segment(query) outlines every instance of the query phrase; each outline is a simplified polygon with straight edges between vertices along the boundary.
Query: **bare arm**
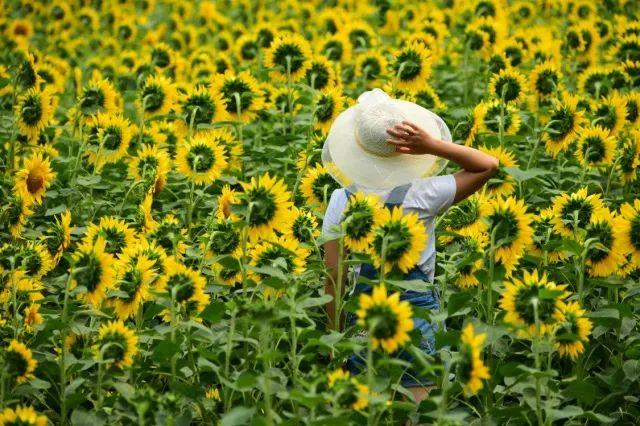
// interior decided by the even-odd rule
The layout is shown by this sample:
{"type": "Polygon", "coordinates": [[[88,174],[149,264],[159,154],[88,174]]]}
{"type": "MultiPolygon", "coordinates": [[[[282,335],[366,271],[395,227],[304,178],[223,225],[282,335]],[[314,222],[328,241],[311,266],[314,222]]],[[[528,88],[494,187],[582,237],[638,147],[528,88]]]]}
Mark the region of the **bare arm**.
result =
{"type": "Polygon", "coordinates": [[[328,274],[325,280],[325,293],[330,294],[333,298],[333,300],[327,303],[326,307],[329,321],[328,327],[335,330],[335,284],[338,278],[338,243],[337,239],[332,241],[327,241],[324,245],[324,257],[325,265],[329,273],[328,274]]]}
{"type": "Polygon", "coordinates": [[[457,189],[454,199],[454,204],[465,199],[480,189],[498,170],[499,162],[496,158],[486,153],[470,147],[442,141],[431,136],[424,130],[415,124],[407,121],[386,130],[391,137],[387,142],[395,145],[397,152],[409,154],[430,154],[445,158],[459,165],[463,170],[459,171],[454,174],[457,189]]]}

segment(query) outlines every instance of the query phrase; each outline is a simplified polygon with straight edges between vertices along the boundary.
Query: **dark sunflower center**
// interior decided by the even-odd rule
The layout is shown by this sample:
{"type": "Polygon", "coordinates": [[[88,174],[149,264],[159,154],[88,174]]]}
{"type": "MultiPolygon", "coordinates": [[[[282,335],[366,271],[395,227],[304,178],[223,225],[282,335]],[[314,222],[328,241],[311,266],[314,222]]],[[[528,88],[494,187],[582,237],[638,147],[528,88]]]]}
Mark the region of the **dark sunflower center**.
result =
{"type": "Polygon", "coordinates": [[[228,113],[236,114],[240,109],[240,112],[249,110],[252,104],[255,94],[251,92],[251,89],[247,83],[237,78],[225,82],[221,89],[221,91],[225,99],[226,109],[228,113]],[[239,97],[239,103],[237,102],[239,97]]]}
{"type": "Polygon", "coordinates": [[[346,408],[350,407],[357,402],[358,398],[358,391],[357,386],[349,381],[343,383],[345,384],[340,387],[345,389],[340,389],[339,395],[337,399],[338,403],[341,407],[346,408]]]}
{"type": "Polygon", "coordinates": [[[120,25],[118,28],[118,36],[123,40],[128,40],[132,37],[133,33],[133,31],[131,27],[127,25],[120,25]]]}
{"type": "Polygon", "coordinates": [[[312,236],[313,224],[310,218],[305,215],[299,215],[295,220],[292,227],[292,231],[294,236],[298,241],[305,242],[309,242],[312,240],[312,236]]]}
{"type": "Polygon", "coordinates": [[[626,119],[631,123],[635,122],[637,119],[639,115],[638,106],[637,102],[634,100],[628,100],[627,103],[627,110],[626,119]]]}
{"type": "Polygon", "coordinates": [[[74,269],[73,276],[76,281],[78,286],[84,286],[90,294],[92,292],[98,287],[102,278],[103,271],[100,262],[93,253],[83,253],[81,257],[78,260],[74,269]]]}
{"type": "Polygon", "coordinates": [[[167,222],[163,222],[155,229],[152,235],[156,242],[163,248],[168,251],[173,251],[174,246],[176,246],[180,240],[180,231],[177,225],[172,224],[167,222]]]}
{"type": "Polygon", "coordinates": [[[103,237],[106,243],[105,250],[107,253],[112,254],[121,253],[126,245],[126,241],[124,233],[115,228],[104,228],[97,233],[94,238],[94,243],[99,236],[103,237]]]}
{"type": "Polygon", "coordinates": [[[212,251],[217,254],[228,254],[234,251],[238,247],[240,240],[239,234],[233,224],[226,222],[222,222],[217,224],[216,224],[209,237],[209,243],[212,251]]]}
{"type": "Polygon", "coordinates": [[[394,337],[396,333],[398,325],[398,320],[396,315],[388,305],[384,304],[380,304],[372,307],[367,310],[365,324],[366,329],[371,331],[372,337],[379,339],[386,339],[394,337]]]}
{"type": "Polygon", "coordinates": [[[607,96],[610,90],[609,86],[606,80],[606,75],[602,73],[592,73],[585,81],[584,86],[584,90],[593,96],[607,96]]]}
{"type": "Polygon", "coordinates": [[[275,246],[271,246],[260,255],[256,262],[257,267],[261,267],[268,266],[280,269],[282,269],[282,263],[277,261],[280,259],[284,260],[286,267],[284,272],[291,272],[294,270],[295,266],[293,254],[289,251],[279,247],[275,246]]]}
{"type": "Polygon", "coordinates": [[[50,253],[54,253],[58,251],[58,250],[62,245],[64,241],[65,236],[64,235],[64,230],[61,225],[54,225],[47,233],[46,242],[47,248],[50,253]]]}
{"type": "Polygon", "coordinates": [[[138,171],[140,175],[144,178],[151,177],[155,177],[159,163],[158,158],[151,156],[145,156],[140,159],[138,166],[138,171]]]}
{"type": "Polygon", "coordinates": [[[465,33],[466,44],[471,50],[476,51],[480,49],[484,46],[484,38],[482,32],[473,30],[470,30],[465,33]]]}
{"type": "Polygon", "coordinates": [[[357,203],[350,206],[345,213],[345,218],[350,218],[346,222],[345,231],[348,236],[354,240],[358,240],[368,235],[372,228],[373,224],[373,212],[367,203],[357,203]]]}
{"type": "Polygon", "coordinates": [[[561,211],[562,219],[566,221],[573,222],[574,212],[578,212],[577,219],[577,228],[584,228],[589,222],[591,218],[593,211],[593,207],[590,203],[583,199],[571,199],[564,205],[561,211]]]}
{"type": "Polygon", "coordinates": [[[101,345],[101,349],[106,347],[102,353],[103,360],[113,360],[113,362],[119,362],[123,360],[125,356],[126,352],[126,339],[122,334],[113,332],[109,332],[102,338],[101,345]]]}
{"type": "Polygon", "coordinates": [[[479,1],[474,11],[475,15],[479,17],[492,17],[496,15],[496,11],[495,6],[492,1],[479,1]]]}
{"type": "Polygon", "coordinates": [[[94,114],[98,112],[104,108],[105,99],[105,95],[101,89],[97,88],[87,88],[84,92],[82,97],[80,101],[80,107],[82,111],[86,114],[94,114]]]}
{"type": "Polygon", "coordinates": [[[461,349],[462,356],[458,362],[457,373],[461,383],[468,383],[472,376],[473,367],[471,350],[467,347],[469,346],[465,344],[461,349]]]}
{"type": "Polygon", "coordinates": [[[504,52],[506,57],[508,58],[511,65],[515,67],[516,67],[522,63],[523,57],[523,53],[521,49],[519,47],[515,46],[511,46],[506,48],[504,52]]]}
{"type": "Polygon", "coordinates": [[[334,61],[338,61],[342,58],[344,50],[342,43],[336,40],[332,40],[327,42],[324,46],[322,53],[330,60],[334,61]]]}
{"type": "Polygon", "coordinates": [[[361,70],[367,80],[373,80],[379,77],[382,71],[382,68],[379,60],[373,57],[369,57],[364,60],[361,65],[361,70]]]}
{"type": "Polygon", "coordinates": [[[478,203],[470,199],[466,199],[455,207],[455,210],[450,213],[445,219],[448,226],[449,226],[454,230],[458,230],[475,222],[479,217],[479,207],[478,203]]]}
{"type": "Polygon", "coordinates": [[[215,162],[215,155],[213,151],[209,146],[205,145],[195,145],[189,149],[187,156],[187,161],[191,169],[197,173],[205,173],[211,169],[215,162]]]}
{"type": "Polygon", "coordinates": [[[32,249],[28,248],[22,253],[23,259],[23,264],[28,274],[32,275],[36,275],[41,269],[43,262],[40,254],[36,251],[32,249]]]}
{"type": "Polygon", "coordinates": [[[28,60],[24,60],[21,66],[17,76],[18,83],[25,88],[30,88],[34,86],[37,78],[37,74],[30,62],[28,60]]]}
{"type": "Polygon", "coordinates": [[[260,47],[257,41],[251,40],[244,43],[241,48],[240,51],[242,58],[246,60],[250,60],[254,59],[257,55],[260,47]]]}
{"type": "Polygon", "coordinates": [[[40,121],[42,117],[43,112],[41,102],[38,95],[30,96],[24,101],[20,113],[21,120],[28,126],[33,126],[37,125],[40,121]]]}
{"type": "Polygon", "coordinates": [[[154,112],[158,110],[163,106],[165,95],[161,87],[157,85],[148,85],[143,88],[142,94],[142,98],[144,103],[144,107],[145,111],[150,112],[154,112]]]}
{"type": "Polygon", "coordinates": [[[333,115],[335,107],[335,100],[330,96],[322,96],[318,101],[315,113],[316,117],[319,122],[325,122],[331,119],[333,115]]]}
{"type": "Polygon", "coordinates": [[[171,276],[167,282],[167,286],[170,290],[176,288],[176,302],[183,302],[189,299],[193,296],[195,289],[194,283],[189,276],[185,274],[180,273],[171,276]]]}
{"type": "Polygon", "coordinates": [[[273,54],[273,62],[284,70],[286,71],[288,66],[291,73],[294,73],[301,69],[306,59],[304,56],[302,51],[298,45],[294,44],[283,44],[276,49],[273,54]]]}
{"type": "Polygon", "coordinates": [[[611,105],[600,105],[595,112],[596,120],[598,124],[606,129],[610,130],[614,128],[617,123],[616,108],[611,105]]]}
{"type": "Polygon", "coordinates": [[[6,366],[7,371],[11,372],[17,377],[21,377],[27,372],[28,364],[27,360],[19,353],[15,351],[11,350],[6,352],[5,358],[6,366]]]}
{"type": "Polygon", "coordinates": [[[538,78],[535,82],[536,89],[539,94],[546,96],[554,93],[557,87],[558,83],[558,74],[551,70],[544,70],[539,74],[538,78]]]}
{"type": "Polygon", "coordinates": [[[592,163],[596,163],[600,161],[604,158],[605,154],[605,146],[603,140],[598,136],[592,136],[584,138],[582,148],[582,152],[583,156],[587,162],[592,163]]]}
{"type": "Polygon", "coordinates": [[[153,262],[153,267],[157,273],[158,275],[162,275],[166,272],[160,255],[155,251],[151,249],[147,249],[144,254],[145,254],[147,258],[153,262]]]}
{"type": "Polygon", "coordinates": [[[138,268],[129,268],[125,273],[121,279],[118,286],[118,290],[126,293],[126,296],[118,296],[127,301],[131,301],[141,287],[143,283],[142,274],[138,268]]]}
{"type": "Polygon", "coordinates": [[[165,68],[171,64],[171,58],[169,52],[163,49],[153,49],[151,57],[152,57],[152,63],[156,66],[160,68],[165,68]]]}
{"type": "Polygon", "coordinates": [[[379,231],[377,231],[373,241],[373,246],[378,254],[382,257],[384,253],[385,261],[392,262],[398,261],[408,250],[411,244],[410,242],[411,236],[410,230],[401,221],[392,221],[381,226],[379,231]],[[383,254],[383,241],[386,241],[386,249],[383,254]]]}
{"type": "Polygon", "coordinates": [[[351,43],[354,49],[366,49],[371,46],[371,42],[369,33],[363,29],[357,29],[350,32],[348,36],[351,43]]]}
{"type": "Polygon", "coordinates": [[[330,75],[324,64],[320,63],[313,63],[310,68],[306,72],[306,78],[308,85],[320,90],[326,87],[329,82],[330,75]]]}
{"type": "Polygon", "coordinates": [[[430,109],[435,108],[435,99],[432,93],[423,90],[416,93],[415,96],[415,102],[419,105],[425,108],[430,109]]]}
{"type": "Polygon", "coordinates": [[[21,217],[22,211],[22,200],[18,198],[12,197],[11,198],[5,212],[5,217],[7,218],[7,222],[12,225],[17,223],[21,217]]]}
{"type": "Polygon", "coordinates": [[[636,214],[631,221],[630,234],[630,239],[632,244],[636,250],[640,250],[640,214],[636,214]]]}
{"type": "Polygon", "coordinates": [[[515,298],[515,310],[527,325],[531,325],[535,324],[535,314],[534,301],[537,300],[538,308],[538,318],[541,324],[548,324],[554,322],[555,300],[548,298],[540,298],[540,291],[546,288],[545,286],[538,284],[532,285],[518,289],[515,298]]]}
{"type": "Polygon", "coordinates": [[[54,19],[59,20],[63,19],[65,16],[65,14],[64,9],[57,5],[53,7],[51,13],[54,18],[54,19]]]}
{"type": "Polygon", "coordinates": [[[637,43],[631,40],[621,43],[617,52],[617,59],[622,62],[627,60],[634,61],[640,61],[640,47],[637,43]]]}
{"type": "MultiPolygon", "coordinates": [[[[274,194],[263,187],[257,187],[247,192],[247,198],[252,206],[249,221],[252,226],[257,226],[269,223],[275,216],[277,206],[276,206],[274,194]]],[[[246,201],[242,203],[246,206],[246,201]]]]}
{"type": "Polygon", "coordinates": [[[516,240],[519,234],[519,223],[517,218],[511,210],[506,210],[502,211],[499,211],[489,216],[489,218],[491,225],[491,233],[495,228],[495,241],[497,242],[502,240],[504,245],[504,243],[508,244],[516,240]]]}
{"type": "Polygon", "coordinates": [[[567,108],[563,107],[558,109],[553,112],[550,118],[550,121],[547,126],[547,133],[550,139],[554,141],[562,140],[573,129],[575,120],[574,113],[567,108]]]}
{"type": "MultiPolygon", "coordinates": [[[[501,109],[501,105],[493,105],[488,108],[484,121],[487,128],[496,133],[500,131],[501,109]]],[[[503,124],[503,130],[509,129],[513,121],[513,117],[506,107],[503,106],[502,116],[503,124]]]]}
{"type": "Polygon", "coordinates": [[[332,192],[340,187],[338,183],[334,180],[332,176],[327,173],[322,173],[317,177],[313,183],[312,187],[312,191],[317,200],[324,202],[326,202],[330,196],[332,192]]]}
{"type": "Polygon", "coordinates": [[[193,124],[195,128],[200,124],[210,124],[213,120],[216,111],[216,107],[212,99],[207,94],[196,94],[189,97],[183,104],[183,111],[185,115],[186,124],[190,124],[193,116],[193,124]]]}
{"type": "Polygon", "coordinates": [[[44,183],[44,177],[39,173],[30,172],[26,180],[27,190],[32,194],[34,194],[43,189],[44,183]]]}
{"type": "Polygon", "coordinates": [[[395,75],[402,81],[411,81],[417,77],[421,73],[422,67],[422,62],[419,54],[412,50],[406,50],[401,52],[395,62],[393,67],[395,75]]]}
{"type": "Polygon", "coordinates": [[[102,142],[105,149],[113,151],[117,150],[121,146],[122,140],[122,128],[115,126],[108,126],[103,131],[103,137],[102,142]]]}
{"type": "Polygon", "coordinates": [[[610,225],[605,222],[598,222],[598,223],[591,225],[587,228],[587,238],[596,238],[597,240],[604,248],[590,247],[587,253],[587,258],[593,262],[598,262],[604,259],[608,256],[613,244],[613,233],[610,225]]]}

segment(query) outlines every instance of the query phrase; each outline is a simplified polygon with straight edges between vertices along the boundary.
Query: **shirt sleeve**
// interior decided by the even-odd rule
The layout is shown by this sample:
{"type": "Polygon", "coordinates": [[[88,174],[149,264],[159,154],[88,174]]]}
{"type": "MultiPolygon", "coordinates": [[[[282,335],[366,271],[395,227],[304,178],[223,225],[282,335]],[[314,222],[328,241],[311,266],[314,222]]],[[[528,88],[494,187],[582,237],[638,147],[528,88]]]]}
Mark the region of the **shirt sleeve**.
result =
{"type": "Polygon", "coordinates": [[[412,203],[419,209],[424,210],[428,216],[435,216],[442,213],[452,205],[457,190],[455,178],[452,174],[443,175],[426,178],[413,182],[410,193],[412,203]]]}
{"type": "Polygon", "coordinates": [[[347,197],[344,189],[340,188],[333,191],[328,204],[324,217],[322,225],[322,233],[326,235],[331,235],[337,233],[331,228],[339,224],[342,219],[342,214],[346,205],[347,197]]]}

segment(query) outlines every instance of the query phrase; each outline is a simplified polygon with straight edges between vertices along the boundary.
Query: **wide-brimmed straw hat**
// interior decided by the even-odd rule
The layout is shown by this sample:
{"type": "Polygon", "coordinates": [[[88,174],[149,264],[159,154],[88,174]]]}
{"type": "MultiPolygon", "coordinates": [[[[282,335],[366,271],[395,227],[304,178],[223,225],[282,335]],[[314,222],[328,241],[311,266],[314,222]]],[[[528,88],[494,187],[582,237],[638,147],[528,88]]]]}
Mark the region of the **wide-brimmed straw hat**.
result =
{"type": "Polygon", "coordinates": [[[411,121],[422,128],[431,135],[444,141],[452,142],[451,133],[442,119],[434,113],[414,103],[389,97],[385,92],[379,89],[374,89],[360,94],[356,104],[341,113],[332,124],[323,147],[322,160],[327,171],[344,187],[352,185],[362,189],[387,189],[405,184],[417,179],[439,174],[446,164],[446,160],[430,154],[418,155],[399,153],[395,151],[395,146],[386,141],[391,137],[387,134],[386,129],[405,120],[411,121]]]}

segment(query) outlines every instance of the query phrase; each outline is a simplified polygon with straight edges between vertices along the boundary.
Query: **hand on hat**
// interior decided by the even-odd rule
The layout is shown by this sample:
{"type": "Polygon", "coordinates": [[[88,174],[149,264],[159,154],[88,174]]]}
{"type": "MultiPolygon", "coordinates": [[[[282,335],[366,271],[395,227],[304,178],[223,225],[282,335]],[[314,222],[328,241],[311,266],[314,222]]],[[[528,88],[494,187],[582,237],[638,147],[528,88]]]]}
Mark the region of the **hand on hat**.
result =
{"type": "Polygon", "coordinates": [[[396,152],[419,155],[428,154],[434,154],[437,149],[437,145],[441,142],[427,133],[424,129],[413,123],[406,120],[387,129],[387,133],[393,138],[386,139],[388,143],[396,146],[396,152]]]}

